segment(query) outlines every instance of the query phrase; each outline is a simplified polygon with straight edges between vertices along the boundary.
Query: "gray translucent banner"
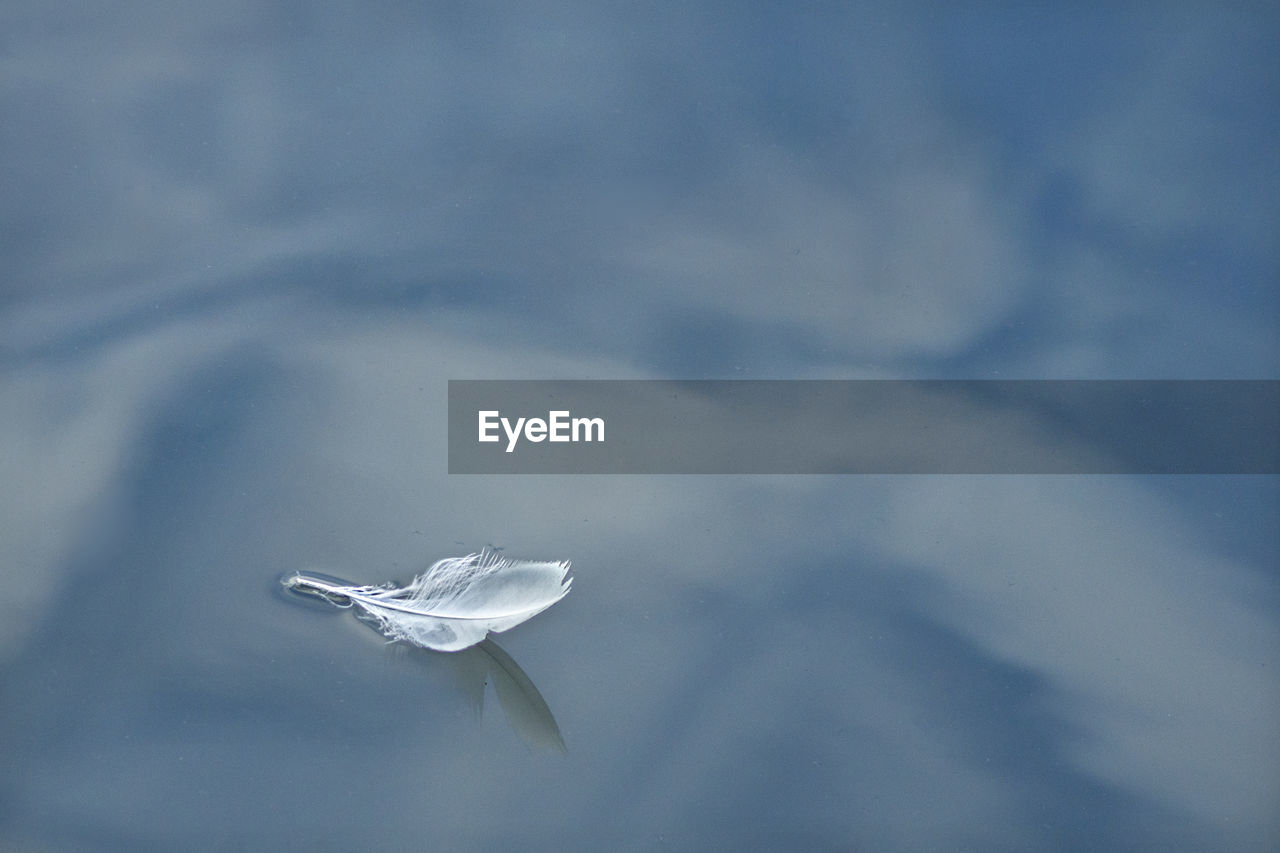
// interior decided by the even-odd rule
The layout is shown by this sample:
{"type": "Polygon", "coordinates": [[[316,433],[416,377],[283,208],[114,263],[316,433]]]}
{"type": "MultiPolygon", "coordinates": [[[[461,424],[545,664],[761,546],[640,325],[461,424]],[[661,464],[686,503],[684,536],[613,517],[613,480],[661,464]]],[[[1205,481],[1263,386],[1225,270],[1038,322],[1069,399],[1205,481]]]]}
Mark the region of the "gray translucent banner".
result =
{"type": "Polygon", "coordinates": [[[449,382],[449,473],[455,474],[1280,474],[1280,381],[525,381],[455,380],[449,382]]]}

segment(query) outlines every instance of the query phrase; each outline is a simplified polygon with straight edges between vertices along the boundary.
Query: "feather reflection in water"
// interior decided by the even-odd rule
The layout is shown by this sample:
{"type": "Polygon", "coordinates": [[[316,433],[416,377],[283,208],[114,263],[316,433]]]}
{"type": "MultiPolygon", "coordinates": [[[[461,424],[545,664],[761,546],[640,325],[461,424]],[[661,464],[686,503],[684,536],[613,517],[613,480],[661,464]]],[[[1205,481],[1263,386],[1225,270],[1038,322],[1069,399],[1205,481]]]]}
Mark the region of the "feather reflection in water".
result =
{"type": "MultiPolygon", "coordinates": [[[[482,711],[486,683],[491,682],[506,718],[519,737],[531,748],[567,751],[553,714],[535,685],[514,659],[486,635],[510,629],[553,605],[568,593],[572,580],[567,577],[570,563],[508,560],[490,551],[440,561],[402,589],[390,583],[378,586],[357,586],[331,577],[298,572],[281,581],[288,591],[319,597],[339,607],[355,609],[361,620],[393,641],[402,640],[425,649],[450,652],[455,671],[477,711],[482,711]]],[[[411,649],[414,656],[426,653],[411,649]]]]}

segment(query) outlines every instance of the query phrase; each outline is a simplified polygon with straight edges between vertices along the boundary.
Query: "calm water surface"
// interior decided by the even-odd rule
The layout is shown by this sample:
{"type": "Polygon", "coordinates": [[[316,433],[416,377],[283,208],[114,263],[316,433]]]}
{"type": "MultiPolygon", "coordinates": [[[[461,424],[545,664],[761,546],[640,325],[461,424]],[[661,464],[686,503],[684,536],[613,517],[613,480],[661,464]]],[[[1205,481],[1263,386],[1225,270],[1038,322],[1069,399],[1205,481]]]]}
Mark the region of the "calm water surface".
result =
{"type": "Polygon", "coordinates": [[[449,477],[446,467],[446,380],[467,378],[1277,378],[1277,14],[1262,7],[1042,13],[823,6],[796,13],[761,4],[459,6],[128,3],[97,11],[19,1],[0,13],[0,259],[0,847],[13,850],[1134,849],[1268,850],[1280,846],[1279,485],[1274,477],[449,477]],[[303,568],[362,582],[408,579],[434,561],[491,546],[517,557],[574,560],[573,594],[498,640],[498,652],[442,655],[390,646],[344,611],[287,597],[279,578],[303,568]]]}

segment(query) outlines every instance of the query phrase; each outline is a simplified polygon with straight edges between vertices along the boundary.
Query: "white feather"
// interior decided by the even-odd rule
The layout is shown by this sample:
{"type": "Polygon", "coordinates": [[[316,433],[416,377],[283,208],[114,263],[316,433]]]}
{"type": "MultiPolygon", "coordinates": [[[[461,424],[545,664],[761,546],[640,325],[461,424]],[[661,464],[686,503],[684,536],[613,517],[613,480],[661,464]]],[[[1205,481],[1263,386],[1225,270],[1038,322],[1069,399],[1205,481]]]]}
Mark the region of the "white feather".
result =
{"type": "Polygon", "coordinates": [[[555,604],[568,593],[573,579],[567,577],[570,562],[540,562],[504,559],[489,551],[463,557],[440,560],[402,589],[390,583],[379,586],[354,586],[299,572],[281,581],[288,590],[320,596],[341,607],[357,607],[360,614],[392,640],[402,640],[437,651],[459,651],[482,641],[489,634],[508,630],[555,604]]]}

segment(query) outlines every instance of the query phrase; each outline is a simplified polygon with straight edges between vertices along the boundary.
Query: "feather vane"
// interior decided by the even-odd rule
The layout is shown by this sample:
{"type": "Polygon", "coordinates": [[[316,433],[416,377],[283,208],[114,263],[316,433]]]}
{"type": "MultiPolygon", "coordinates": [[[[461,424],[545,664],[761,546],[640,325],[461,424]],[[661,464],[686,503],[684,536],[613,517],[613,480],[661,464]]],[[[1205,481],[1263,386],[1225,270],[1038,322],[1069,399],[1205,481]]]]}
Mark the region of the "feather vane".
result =
{"type": "Polygon", "coordinates": [[[570,562],[543,562],[505,559],[490,550],[462,557],[440,560],[406,586],[385,585],[351,585],[300,572],[281,581],[287,590],[319,596],[340,607],[354,607],[359,615],[392,640],[401,640],[439,651],[459,651],[481,642],[488,634],[505,631],[544,611],[568,594],[572,581],[568,576],[570,562]]]}

